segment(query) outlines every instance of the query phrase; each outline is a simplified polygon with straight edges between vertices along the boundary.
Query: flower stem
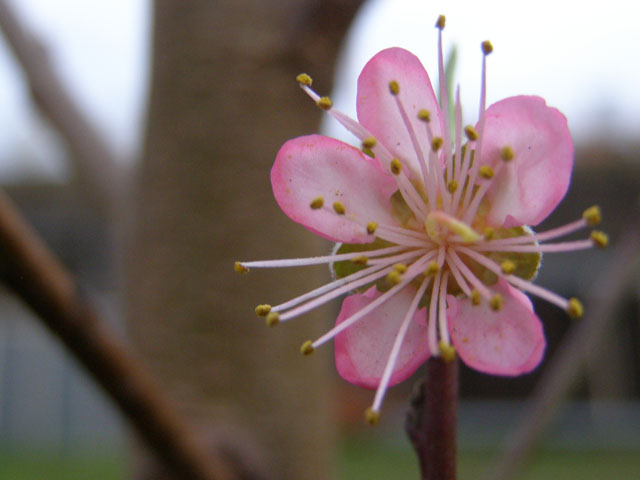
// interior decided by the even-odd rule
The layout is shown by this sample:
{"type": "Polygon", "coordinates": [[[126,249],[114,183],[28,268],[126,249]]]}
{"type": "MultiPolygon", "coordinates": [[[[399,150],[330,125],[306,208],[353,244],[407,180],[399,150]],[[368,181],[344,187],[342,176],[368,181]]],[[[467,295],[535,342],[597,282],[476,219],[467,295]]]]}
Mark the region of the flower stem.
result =
{"type": "Polygon", "coordinates": [[[427,362],[425,376],[417,385],[412,396],[405,424],[405,429],[416,451],[419,460],[421,475],[421,480],[456,480],[456,442],[457,420],[458,390],[458,360],[447,362],[439,357],[433,357],[427,362]]]}

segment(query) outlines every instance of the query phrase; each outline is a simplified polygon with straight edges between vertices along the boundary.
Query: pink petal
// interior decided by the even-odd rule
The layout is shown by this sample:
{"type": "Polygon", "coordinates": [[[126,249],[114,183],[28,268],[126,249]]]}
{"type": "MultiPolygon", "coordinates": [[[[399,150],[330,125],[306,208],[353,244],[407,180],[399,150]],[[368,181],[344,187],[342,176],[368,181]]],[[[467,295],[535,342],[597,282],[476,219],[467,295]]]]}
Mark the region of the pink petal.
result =
{"type": "Polygon", "coordinates": [[[422,178],[420,167],[409,133],[400,113],[395,99],[389,89],[389,81],[396,80],[399,85],[399,97],[403,104],[410,122],[426,159],[430,151],[430,143],[427,136],[424,122],[418,119],[417,114],[422,108],[431,112],[431,126],[435,136],[441,136],[440,110],[427,73],[418,58],[410,52],[400,48],[390,48],[377,53],[365,66],[358,79],[357,109],[358,119],[377,139],[389,149],[394,156],[406,162],[417,178],[422,178]]]}
{"type": "Polygon", "coordinates": [[[497,226],[536,225],[549,215],[563,198],[569,185],[573,163],[574,149],[565,116],[556,109],[546,106],[544,99],[534,96],[518,96],[504,99],[492,105],[487,109],[480,164],[496,165],[500,161],[500,150],[505,146],[510,146],[515,154],[514,158],[497,176],[487,194],[491,205],[488,222],[497,226]],[[507,215],[514,217],[509,221],[507,215]]]}
{"type": "MultiPolygon", "coordinates": [[[[368,315],[364,317],[354,325],[336,336],[334,345],[337,370],[344,379],[354,384],[367,388],[374,388],[378,386],[398,331],[416,292],[414,288],[408,287],[399,292],[368,315]]],[[[394,385],[409,377],[430,355],[427,342],[426,309],[417,310],[407,332],[388,386],[394,385]]],[[[345,299],[336,322],[337,325],[366,306],[382,294],[373,286],[363,294],[354,294],[345,299]]]]}
{"type": "Polygon", "coordinates": [[[489,374],[511,376],[518,375],[532,371],[541,362],[546,344],[541,322],[533,311],[532,303],[525,294],[507,284],[503,279],[491,289],[503,296],[503,307],[498,311],[493,311],[486,301],[474,307],[469,299],[460,300],[448,295],[448,306],[447,317],[452,341],[461,359],[470,367],[489,374]]]}
{"type": "Polygon", "coordinates": [[[398,189],[393,177],[384,171],[377,161],[363,154],[360,150],[334,139],[318,135],[311,135],[292,139],[285,143],[277,154],[271,173],[271,181],[277,203],[288,216],[311,231],[335,242],[364,243],[374,241],[374,236],[366,233],[366,224],[371,221],[389,224],[396,224],[391,214],[390,196],[398,189]],[[347,215],[337,215],[332,208],[334,201],[339,201],[346,207],[347,215]],[[320,196],[324,198],[325,208],[316,210],[310,208],[311,201],[320,196]],[[364,226],[353,221],[350,214],[357,214],[364,222],[364,226]]]}

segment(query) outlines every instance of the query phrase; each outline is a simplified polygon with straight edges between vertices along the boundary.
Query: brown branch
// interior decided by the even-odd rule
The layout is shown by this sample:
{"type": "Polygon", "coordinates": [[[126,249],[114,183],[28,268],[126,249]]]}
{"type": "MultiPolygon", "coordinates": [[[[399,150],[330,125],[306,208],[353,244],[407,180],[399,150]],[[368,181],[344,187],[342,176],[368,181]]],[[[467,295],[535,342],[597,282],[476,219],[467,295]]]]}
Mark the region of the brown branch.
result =
{"type": "Polygon", "coordinates": [[[161,463],[178,478],[193,480],[233,480],[241,477],[232,466],[215,456],[207,455],[196,441],[195,436],[171,408],[147,373],[141,369],[121,342],[105,326],[98,315],[85,300],[79,297],[74,280],[20,216],[9,199],[0,190],[0,274],[2,279],[40,318],[105,391],[161,463]]]}
{"type": "Polygon", "coordinates": [[[640,259],[640,231],[635,231],[626,236],[616,250],[606,270],[598,277],[588,297],[593,308],[575,327],[547,368],[546,374],[542,378],[535,391],[526,415],[508,437],[506,443],[506,448],[498,462],[485,478],[489,480],[505,480],[517,477],[518,469],[523,465],[576,381],[588,358],[597,350],[599,341],[603,336],[604,329],[615,320],[615,312],[640,259]]]}
{"type": "Polygon", "coordinates": [[[74,102],[73,97],[61,80],[50,62],[45,46],[30,32],[21,23],[7,0],[0,0],[0,27],[16,59],[22,67],[33,98],[44,115],[50,120],[67,144],[79,184],[82,190],[102,213],[109,215],[119,197],[118,190],[124,188],[122,176],[117,167],[115,156],[93,123],[74,102]]]}
{"type": "Polygon", "coordinates": [[[425,377],[418,385],[411,402],[405,424],[405,429],[413,445],[419,459],[421,475],[421,480],[456,480],[456,454],[458,391],[458,361],[446,362],[437,357],[433,357],[427,362],[425,377]]]}

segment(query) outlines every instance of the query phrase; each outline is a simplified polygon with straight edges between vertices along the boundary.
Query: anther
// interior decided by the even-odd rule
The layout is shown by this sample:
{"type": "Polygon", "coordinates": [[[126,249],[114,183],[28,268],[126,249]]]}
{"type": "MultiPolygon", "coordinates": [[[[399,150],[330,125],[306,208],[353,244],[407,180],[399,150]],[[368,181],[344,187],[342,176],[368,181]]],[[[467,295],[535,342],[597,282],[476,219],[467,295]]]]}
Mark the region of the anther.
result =
{"type": "Polygon", "coordinates": [[[456,352],[454,347],[449,343],[439,340],[438,346],[440,351],[440,355],[443,361],[447,363],[450,363],[456,359],[456,352]]]}
{"type": "Polygon", "coordinates": [[[394,95],[394,96],[399,94],[399,85],[397,81],[395,80],[393,80],[389,82],[389,89],[392,95],[394,95]]]}
{"type": "Polygon", "coordinates": [[[510,260],[504,260],[501,264],[501,269],[503,273],[507,274],[511,274],[515,271],[516,267],[516,263],[510,260]]]}
{"type": "Polygon", "coordinates": [[[430,111],[426,109],[420,109],[418,113],[418,118],[423,121],[426,122],[430,122],[431,116],[430,111]]]}
{"type": "Polygon", "coordinates": [[[320,98],[317,102],[317,106],[324,110],[328,110],[332,108],[332,102],[330,98],[326,96],[320,98]]]}
{"type": "Polygon", "coordinates": [[[255,311],[256,315],[261,317],[265,317],[266,316],[270,313],[272,306],[267,304],[262,304],[257,306],[256,305],[255,311]]]}
{"type": "Polygon", "coordinates": [[[363,255],[361,255],[351,259],[352,262],[357,265],[367,265],[368,261],[369,260],[367,256],[363,255]]]}
{"type": "Polygon", "coordinates": [[[447,183],[447,189],[451,194],[455,193],[458,188],[458,182],[454,179],[447,183]]]}
{"type": "Polygon", "coordinates": [[[324,204],[324,200],[322,196],[321,196],[314,198],[310,203],[310,208],[316,210],[322,208],[324,204]]]}
{"type": "Polygon", "coordinates": [[[371,137],[365,138],[362,142],[362,147],[363,149],[367,149],[369,150],[373,148],[377,145],[377,141],[372,135],[371,137]]]}
{"type": "Polygon", "coordinates": [[[604,248],[608,246],[609,240],[608,235],[602,231],[597,230],[593,230],[595,231],[592,231],[590,237],[596,246],[600,248],[604,248]]]}
{"type": "Polygon", "coordinates": [[[444,142],[444,141],[442,137],[434,137],[431,143],[431,147],[433,152],[437,152],[442,146],[444,142]]]}
{"type": "Polygon", "coordinates": [[[569,299],[567,310],[568,315],[572,318],[581,318],[584,312],[584,309],[582,304],[577,298],[573,297],[574,298],[569,299]]]}
{"type": "Polygon", "coordinates": [[[506,162],[510,162],[514,157],[514,153],[511,147],[507,145],[503,147],[500,151],[500,156],[502,161],[506,162]]]}
{"type": "Polygon", "coordinates": [[[474,127],[470,125],[469,125],[464,128],[464,130],[465,134],[469,141],[476,141],[478,138],[478,134],[474,127]]]}
{"type": "Polygon", "coordinates": [[[234,264],[234,268],[237,273],[241,274],[245,274],[249,272],[249,268],[245,266],[240,262],[236,261],[234,264]]]}
{"type": "Polygon", "coordinates": [[[315,349],[312,344],[312,340],[308,340],[304,342],[300,348],[300,352],[304,355],[308,355],[312,354],[315,350],[315,349]]]}
{"type": "Polygon", "coordinates": [[[406,272],[408,268],[406,264],[400,263],[398,263],[394,265],[394,270],[402,274],[406,272]]]}
{"type": "Polygon", "coordinates": [[[270,312],[266,317],[266,322],[267,326],[272,327],[276,326],[279,322],[280,318],[278,313],[276,312],[270,312]]]}
{"type": "Polygon", "coordinates": [[[473,289],[471,293],[471,301],[474,306],[480,305],[481,301],[481,296],[478,290],[474,289],[473,289]]]}
{"type": "Polygon", "coordinates": [[[393,158],[390,163],[390,168],[391,172],[395,175],[399,175],[402,169],[402,165],[398,158],[393,158]]]}
{"type": "Polygon", "coordinates": [[[398,271],[394,269],[388,273],[386,277],[386,281],[389,285],[394,286],[398,284],[402,281],[402,274],[398,271]]]}
{"type": "Polygon", "coordinates": [[[489,166],[488,165],[484,165],[479,168],[479,176],[487,180],[493,178],[494,174],[494,170],[489,166]]]}
{"type": "Polygon", "coordinates": [[[600,209],[596,204],[584,211],[582,216],[587,222],[588,226],[592,227],[598,225],[601,220],[601,213],[600,209]]]}
{"type": "Polygon", "coordinates": [[[491,240],[494,238],[495,234],[495,230],[493,227],[487,226],[486,228],[485,226],[483,233],[485,240],[491,240]]]}
{"type": "Polygon", "coordinates": [[[490,41],[486,40],[487,41],[483,41],[481,44],[482,51],[484,55],[488,55],[493,52],[493,47],[490,41]]]}
{"type": "Polygon", "coordinates": [[[444,15],[439,15],[439,16],[435,25],[437,29],[443,30],[445,26],[445,21],[446,19],[444,15]]]}
{"type": "Polygon", "coordinates": [[[338,201],[337,201],[333,203],[333,208],[336,213],[340,215],[344,215],[346,211],[344,204],[338,201]]]}
{"type": "Polygon", "coordinates": [[[378,223],[374,221],[367,223],[367,233],[371,235],[374,234],[377,229],[378,225],[378,223]]]}
{"type": "Polygon", "coordinates": [[[494,311],[497,311],[501,309],[503,303],[503,299],[501,295],[499,294],[494,294],[489,301],[489,303],[491,307],[494,311]]]}
{"type": "Polygon", "coordinates": [[[425,271],[425,275],[429,276],[434,275],[440,271],[440,267],[438,263],[435,261],[431,261],[433,262],[430,262],[425,271]]]}
{"type": "Polygon", "coordinates": [[[380,413],[379,411],[375,411],[370,407],[366,409],[365,414],[365,419],[366,421],[369,425],[374,426],[379,422],[380,417],[380,413]]]}
{"type": "Polygon", "coordinates": [[[312,79],[309,75],[305,73],[300,73],[302,74],[297,75],[296,80],[299,84],[311,87],[312,83],[312,79]]]}

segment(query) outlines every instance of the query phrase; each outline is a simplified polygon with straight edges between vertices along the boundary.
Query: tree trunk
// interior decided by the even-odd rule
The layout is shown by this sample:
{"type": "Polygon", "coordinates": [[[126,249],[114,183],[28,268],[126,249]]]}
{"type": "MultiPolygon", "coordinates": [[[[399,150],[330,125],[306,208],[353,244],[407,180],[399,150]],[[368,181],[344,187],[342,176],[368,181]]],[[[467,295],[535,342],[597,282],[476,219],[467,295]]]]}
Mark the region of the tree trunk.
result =
{"type": "Polygon", "coordinates": [[[300,356],[299,345],[308,338],[315,338],[333,320],[327,312],[270,330],[252,312],[256,304],[282,301],[327,281],[328,271],[254,271],[241,277],[234,272],[233,261],[322,254],[330,247],[281,214],[272,196],[269,172],[277,150],[286,139],[316,131],[320,113],[296,85],[295,75],[303,71],[313,75],[321,92],[328,92],[337,47],[360,2],[282,0],[276,1],[162,1],[155,3],[152,80],[146,141],[136,183],[125,269],[128,326],[135,346],[144,362],[156,372],[178,406],[205,437],[226,449],[241,445],[241,456],[253,449],[257,464],[274,479],[327,479],[333,471],[330,459],[332,435],[329,388],[331,350],[307,359],[300,356]]]}

